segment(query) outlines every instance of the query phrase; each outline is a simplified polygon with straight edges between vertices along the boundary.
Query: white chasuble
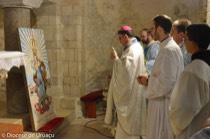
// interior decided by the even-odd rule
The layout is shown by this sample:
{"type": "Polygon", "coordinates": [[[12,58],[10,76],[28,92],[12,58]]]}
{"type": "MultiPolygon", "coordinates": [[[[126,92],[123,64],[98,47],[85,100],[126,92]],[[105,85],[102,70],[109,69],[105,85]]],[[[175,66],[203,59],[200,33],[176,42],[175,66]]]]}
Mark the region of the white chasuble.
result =
{"type": "Polygon", "coordinates": [[[107,102],[107,109],[105,119],[105,123],[110,124],[112,121],[112,117],[113,119],[112,113],[113,107],[115,107],[117,112],[118,122],[120,123],[118,123],[125,132],[130,135],[144,135],[145,133],[146,108],[146,104],[145,100],[143,96],[144,87],[143,86],[138,84],[137,79],[136,79],[138,75],[142,75],[146,73],[144,62],[144,56],[142,46],[137,42],[135,42],[130,45],[127,49],[123,51],[121,57],[114,60],[114,62],[112,76],[109,88],[107,102]]]}

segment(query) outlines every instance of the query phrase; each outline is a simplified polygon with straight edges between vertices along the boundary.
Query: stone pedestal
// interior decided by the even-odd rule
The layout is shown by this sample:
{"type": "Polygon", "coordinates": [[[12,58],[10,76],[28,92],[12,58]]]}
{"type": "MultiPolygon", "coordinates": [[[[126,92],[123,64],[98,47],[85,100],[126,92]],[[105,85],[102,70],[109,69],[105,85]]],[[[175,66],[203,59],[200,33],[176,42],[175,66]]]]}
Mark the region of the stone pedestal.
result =
{"type": "Polygon", "coordinates": [[[27,113],[29,112],[28,107],[27,95],[26,93],[27,91],[24,85],[24,75],[23,68],[19,68],[15,67],[8,72],[8,77],[6,81],[6,85],[7,101],[7,113],[12,114],[18,114],[27,113]]]}
{"type": "MultiPolygon", "coordinates": [[[[30,28],[31,26],[31,9],[33,8],[37,8],[41,5],[42,1],[43,0],[1,0],[0,4],[3,8],[4,24],[5,46],[5,50],[8,51],[21,51],[21,49],[19,37],[18,28],[30,28]]],[[[27,88],[24,84],[25,76],[24,69],[23,67],[21,68],[13,68],[9,71],[8,75],[8,79],[6,81],[7,104],[7,112],[10,114],[17,114],[26,113],[30,110],[28,110],[27,94],[27,88]]]]}
{"type": "MultiPolygon", "coordinates": [[[[20,43],[19,40],[18,29],[19,27],[30,28],[30,9],[24,8],[18,8],[14,7],[8,8],[7,7],[3,9],[4,15],[4,24],[5,44],[5,50],[8,51],[21,51],[20,43]]],[[[13,114],[27,113],[28,111],[28,104],[27,100],[26,93],[27,92],[24,85],[24,74],[22,70],[17,68],[13,68],[9,71],[8,75],[8,79],[6,81],[7,103],[7,112],[13,114]]]]}
{"type": "Polygon", "coordinates": [[[5,7],[3,10],[4,22],[4,26],[5,44],[5,50],[8,51],[21,51],[19,40],[18,29],[20,27],[29,28],[31,27],[30,22],[30,9],[24,8],[17,8],[13,7],[9,8],[5,7]]]}

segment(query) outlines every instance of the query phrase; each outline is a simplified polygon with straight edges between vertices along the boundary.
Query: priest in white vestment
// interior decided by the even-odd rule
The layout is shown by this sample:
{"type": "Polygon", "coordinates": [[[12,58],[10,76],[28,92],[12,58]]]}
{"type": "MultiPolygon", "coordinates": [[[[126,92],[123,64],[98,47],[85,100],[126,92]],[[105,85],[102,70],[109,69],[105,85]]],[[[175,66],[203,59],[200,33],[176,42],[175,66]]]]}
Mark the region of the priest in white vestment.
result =
{"type": "Polygon", "coordinates": [[[152,25],[151,27],[154,38],[160,40],[160,50],[155,62],[153,68],[149,77],[141,76],[138,77],[138,81],[139,83],[147,86],[144,96],[148,99],[148,111],[147,115],[146,134],[146,139],[173,139],[174,137],[169,120],[169,113],[168,115],[169,107],[170,97],[172,89],[179,75],[184,68],[183,59],[182,53],[180,48],[169,34],[172,26],[172,21],[168,16],[164,15],[159,15],[152,20],[152,25]]]}
{"type": "Polygon", "coordinates": [[[192,61],[185,69],[181,74],[177,81],[172,93],[171,97],[170,108],[169,113],[170,111],[170,120],[172,127],[173,131],[176,135],[176,139],[188,139],[195,133],[201,129],[203,125],[205,120],[210,116],[210,50],[207,49],[210,43],[210,29],[208,25],[204,24],[192,24],[187,27],[186,30],[185,44],[188,52],[192,54],[192,61]]]}
{"type": "Polygon", "coordinates": [[[121,43],[123,47],[122,54],[119,58],[115,50],[113,50],[112,54],[112,58],[114,62],[111,81],[109,87],[107,101],[107,107],[105,119],[105,124],[111,124],[113,116],[112,113],[114,107],[116,108],[117,116],[118,120],[116,132],[115,139],[140,139],[140,135],[145,135],[146,108],[146,104],[145,100],[143,96],[144,87],[136,82],[136,77],[140,74],[145,74],[146,70],[145,71],[144,58],[143,49],[139,42],[134,38],[134,34],[132,28],[128,26],[124,26],[118,31],[120,43],[121,43]]]}

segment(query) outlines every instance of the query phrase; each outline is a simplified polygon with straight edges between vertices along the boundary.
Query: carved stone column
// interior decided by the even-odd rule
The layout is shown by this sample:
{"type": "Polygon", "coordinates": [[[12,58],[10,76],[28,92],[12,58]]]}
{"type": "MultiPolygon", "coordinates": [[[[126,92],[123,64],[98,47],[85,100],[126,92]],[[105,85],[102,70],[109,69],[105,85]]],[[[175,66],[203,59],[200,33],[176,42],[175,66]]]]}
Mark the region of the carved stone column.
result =
{"type": "MultiPolygon", "coordinates": [[[[5,46],[5,50],[8,51],[21,51],[20,43],[19,41],[18,28],[22,27],[23,28],[30,28],[31,26],[31,9],[40,7],[41,4],[43,0],[1,0],[0,4],[3,8],[4,24],[5,46]]],[[[8,74],[8,78],[6,81],[7,104],[7,112],[10,114],[18,114],[27,113],[28,111],[28,106],[26,90],[24,83],[24,68],[19,69],[14,67],[10,70],[8,74]]]]}

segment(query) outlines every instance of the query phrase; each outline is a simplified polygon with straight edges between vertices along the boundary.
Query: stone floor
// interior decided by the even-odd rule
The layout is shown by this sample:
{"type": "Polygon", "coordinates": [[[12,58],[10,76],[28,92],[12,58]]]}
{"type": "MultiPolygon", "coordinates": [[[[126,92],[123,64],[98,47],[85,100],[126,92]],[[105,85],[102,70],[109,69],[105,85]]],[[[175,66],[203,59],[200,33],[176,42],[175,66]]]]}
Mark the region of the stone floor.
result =
{"type": "MultiPolygon", "coordinates": [[[[93,139],[93,136],[96,139],[111,139],[100,133],[95,130],[84,126],[87,122],[97,121],[101,122],[103,121],[102,117],[99,116],[97,119],[83,118],[78,119],[74,120],[73,121],[71,124],[66,126],[58,131],[55,136],[55,139],[93,139]]],[[[0,118],[3,114],[4,116],[7,112],[6,111],[6,95],[4,94],[0,94],[0,118]]],[[[36,139],[44,139],[42,138],[36,137],[36,139]]],[[[26,134],[31,134],[29,133],[23,133],[26,134]]]]}
{"type": "MultiPolygon", "coordinates": [[[[61,131],[55,135],[55,139],[86,139],[114,139],[114,137],[111,137],[111,134],[105,134],[99,130],[93,126],[93,128],[90,128],[83,126],[87,123],[91,121],[92,122],[94,122],[95,119],[79,119],[81,120],[76,120],[70,125],[66,127],[61,131]]],[[[144,136],[143,139],[146,139],[144,136]]]]}
{"type": "MultiPolygon", "coordinates": [[[[76,119],[68,125],[59,130],[54,136],[55,136],[54,139],[113,139],[111,133],[106,126],[103,121],[104,117],[104,111],[102,112],[97,112],[98,115],[97,118],[82,118],[76,119]]],[[[6,97],[5,95],[1,95],[0,98],[0,116],[5,114],[6,112],[6,105],[5,101],[6,97]]],[[[38,139],[45,139],[43,138],[35,138],[38,139]]],[[[23,139],[27,139],[29,138],[25,138],[23,139]]]]}
{"type": "Polygon", "coordinates": [[[102,123],[102,121],[94,119],[89,119],[81,118],[83,119],[78,119],[72,122],[71,125],[68,126],[63,129],[55,135],[55,139],[94,139],[92,138],[99,139],[111,139],[111,137],[109,137],[96,129],[94,126],[90,127],[85,127],[85,124],[87,124],[91,122],[98,122],[102,123]]]}

